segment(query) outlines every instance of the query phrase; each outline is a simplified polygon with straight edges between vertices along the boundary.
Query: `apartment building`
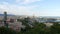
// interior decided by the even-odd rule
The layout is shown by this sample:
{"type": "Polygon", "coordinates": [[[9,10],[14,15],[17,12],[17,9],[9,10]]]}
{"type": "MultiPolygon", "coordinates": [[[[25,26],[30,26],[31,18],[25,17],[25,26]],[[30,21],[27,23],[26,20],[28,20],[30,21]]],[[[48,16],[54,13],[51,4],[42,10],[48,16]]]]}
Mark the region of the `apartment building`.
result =
{"type": "MultiPolygon", "coordinates": [[[[8,24],[8,28],[10,28],[17,31],[20,31],[23,26],[22,27],[22,22],[19,22],[16,20],[20,18],[16,16],[7,16],[6,24],[7,23],[8,24]]],[[[3,26],[5,26],[3,19],[4,19],[4,16],[0,16],[0,27],[3,26]]]]}

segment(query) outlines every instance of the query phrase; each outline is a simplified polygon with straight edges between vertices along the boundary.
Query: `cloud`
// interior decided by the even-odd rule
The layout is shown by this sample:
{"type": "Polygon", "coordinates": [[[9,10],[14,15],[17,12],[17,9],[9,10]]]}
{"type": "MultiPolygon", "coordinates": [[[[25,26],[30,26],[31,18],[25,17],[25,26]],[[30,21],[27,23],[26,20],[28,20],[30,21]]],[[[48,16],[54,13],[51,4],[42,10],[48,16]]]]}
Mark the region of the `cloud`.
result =
{"type": "Polygon", "coordinates": [[[21,15],[32,15],[34,12],[34,14],[37,13],[31,10],[35,9],[38,5],[28,6],[24,6],[12,5],[6,2],[2,2],[4,3],[0,4],[0,13],[4,13],[2,12],[6,11],[10,14],[21,15]]]}
{"type": "Polygon", "coordinates": [[[16,3],[27,4],[39,1],[42,1],[40,0],[16,0],[16,3]]]}

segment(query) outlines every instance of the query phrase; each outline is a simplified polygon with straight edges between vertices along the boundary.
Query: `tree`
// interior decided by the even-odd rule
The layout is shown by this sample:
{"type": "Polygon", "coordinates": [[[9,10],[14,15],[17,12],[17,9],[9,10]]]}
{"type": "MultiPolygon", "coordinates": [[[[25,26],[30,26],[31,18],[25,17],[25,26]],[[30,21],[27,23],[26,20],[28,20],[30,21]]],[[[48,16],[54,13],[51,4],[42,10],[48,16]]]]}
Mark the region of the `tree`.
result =
{"type": "Polygon", "coordinates": [[[51,25],[51,33],[56,34],[60,34],[60,24],[58,23],[54,23],[52,27],[51,25]]]}
{"type": "Polygon", "coordinates": [[[6,27],[0,27],[0,34],[17,34],[17,32],[11,29],[7,29],[6,27]]]}
{"type": "Polygon", "coordinates": [[[46,25],[42,23],[38,24],[35,24],[37,25],[33,28],[32,28],[23,34],[44,34],[45,33],[45,29],[46,25]]]}

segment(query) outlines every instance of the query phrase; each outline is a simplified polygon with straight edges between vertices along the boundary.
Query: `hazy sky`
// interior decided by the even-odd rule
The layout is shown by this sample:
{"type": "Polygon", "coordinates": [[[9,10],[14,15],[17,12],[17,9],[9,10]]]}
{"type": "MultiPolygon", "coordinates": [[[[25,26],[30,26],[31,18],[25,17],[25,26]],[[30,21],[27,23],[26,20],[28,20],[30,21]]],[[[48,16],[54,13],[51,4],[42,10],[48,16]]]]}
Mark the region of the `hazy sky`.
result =
{"type": "Polygon", "coordinates": [[[4,13],[2,12],[6,11],[10,14],[23,15],[28,15],[32,16],[30,15],[41,16],[60,16],[60,0],[0,0],[0,13],[4,13]]]}

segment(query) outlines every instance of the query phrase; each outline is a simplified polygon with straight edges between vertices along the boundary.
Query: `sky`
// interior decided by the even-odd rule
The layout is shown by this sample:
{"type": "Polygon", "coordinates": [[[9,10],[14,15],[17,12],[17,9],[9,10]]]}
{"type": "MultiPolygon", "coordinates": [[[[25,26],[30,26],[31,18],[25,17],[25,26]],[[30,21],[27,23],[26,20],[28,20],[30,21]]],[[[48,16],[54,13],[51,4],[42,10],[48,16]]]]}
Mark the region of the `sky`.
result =
{"type": "Polygon", "coordinates": [[[32,15],[39,16],[60,16],[60,0],[0,0],[0,13],[3,13],[5,11],[9,14],[21,15],[25,15],[34,16],[32,15]]]}

